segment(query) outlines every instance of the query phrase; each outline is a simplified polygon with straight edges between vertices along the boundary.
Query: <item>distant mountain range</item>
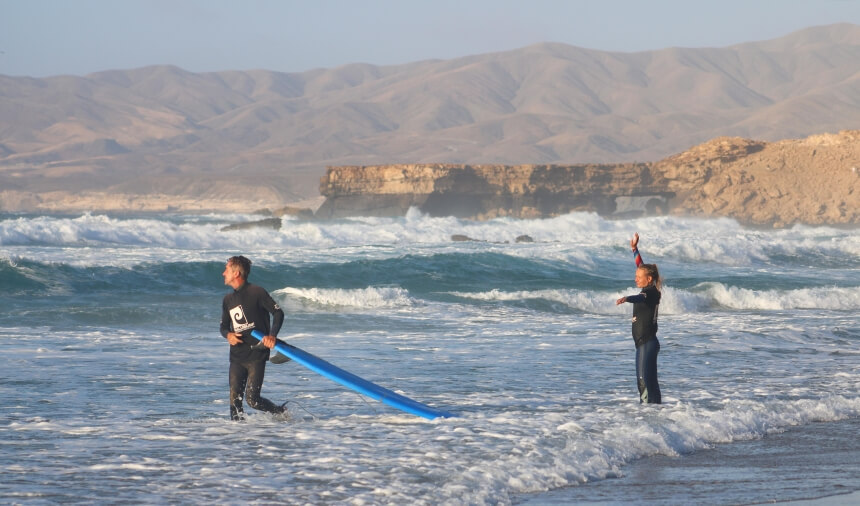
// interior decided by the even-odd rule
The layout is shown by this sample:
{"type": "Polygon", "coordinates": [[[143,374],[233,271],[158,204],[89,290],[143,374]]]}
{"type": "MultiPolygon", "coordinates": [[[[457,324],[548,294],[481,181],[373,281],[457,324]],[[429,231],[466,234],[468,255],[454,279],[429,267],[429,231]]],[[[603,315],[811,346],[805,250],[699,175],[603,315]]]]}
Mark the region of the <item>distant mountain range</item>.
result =
{"type": "Polygon", "coordinates": [[[860,128],[860,25],[840,24],[802,30],[781,38],[720,48],[677,48],[631,53],[604,52],[549,42],[504,52],[391,66],[355,64],[291,74],[266,71],[194,73],[168,66],[106,71],[88,75],[40,78],[0,76],[0,209],[22,208],[49,195],[102,194],[151,195],[249,205],[300,200],[318,195],[319,181],[327,166],[426,163],[491,164],[604,163],[656,161],[718,136],[734,136],[769,141],[860,128]]]}

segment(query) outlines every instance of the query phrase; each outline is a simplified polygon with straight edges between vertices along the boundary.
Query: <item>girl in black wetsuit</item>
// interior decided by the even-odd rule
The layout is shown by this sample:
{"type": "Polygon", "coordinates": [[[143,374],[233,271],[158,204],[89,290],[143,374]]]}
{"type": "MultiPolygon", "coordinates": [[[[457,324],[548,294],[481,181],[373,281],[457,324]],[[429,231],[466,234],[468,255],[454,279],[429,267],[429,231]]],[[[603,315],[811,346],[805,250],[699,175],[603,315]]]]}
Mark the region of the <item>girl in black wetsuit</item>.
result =
{"type": "Polygon", "coordinates": [[[656,264],[644,264],[638,250],[639,233],[636,233],[630,243],[637,268],[635,276],[635,284],[642,290],[639,294],[619,298],[616,302],[616,306],[626,302],[633,303],[633,314],[632,333],[636,348],[636,359],[637,383],[640,396],[640,402],[661,404],[661,394],[657,374],[657,356],[661,347],[657,338],[657,329],[658,309],[661,296],[661,280],[656,264]]]}

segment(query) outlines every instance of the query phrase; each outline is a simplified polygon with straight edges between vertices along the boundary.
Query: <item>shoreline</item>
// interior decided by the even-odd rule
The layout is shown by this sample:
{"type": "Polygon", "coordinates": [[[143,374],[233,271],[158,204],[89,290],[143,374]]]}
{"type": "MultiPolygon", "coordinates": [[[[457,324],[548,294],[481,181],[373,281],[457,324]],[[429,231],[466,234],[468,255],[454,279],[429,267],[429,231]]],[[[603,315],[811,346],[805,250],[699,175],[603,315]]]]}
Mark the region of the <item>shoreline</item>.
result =
{"type": "Polygon", "coordinates": [[[622,468],[622,476],[539,493],[516,496],[512,502],[521,506],[543,506],[585,503],[609,505],[614,504],[782,504],[828,506],[856,504],[860,494],[860,418],[850,418],[841,421],[812,423],[808,425],[787,427],[783,432],[768,435],[760,439],[715,445],[712,449],[674,457],[660,455],[635,461],[622,468]]]}
{"type": "MultiPolygon", "coordinates": [[[[322,204],[325,197],[306,198],[301,200],[274,204],[263,201],[198,199],[190,199],[178,197],[166,197],[162,195],[146,196],[135,195],[107,196],[91,195],[85,198],[54,200],[47,204],[0,206],[0,212],[11,214],[107,214],[120,216],[141,215],[157,215],[174,214],[193,215],[227,213],[255,215],[271,215],[282,209],[290,208],[297,209],[308,209],[314,213],[322,204]]],[[[0,204],[2,204],[3,193],[0,193],[0,204]]]]}

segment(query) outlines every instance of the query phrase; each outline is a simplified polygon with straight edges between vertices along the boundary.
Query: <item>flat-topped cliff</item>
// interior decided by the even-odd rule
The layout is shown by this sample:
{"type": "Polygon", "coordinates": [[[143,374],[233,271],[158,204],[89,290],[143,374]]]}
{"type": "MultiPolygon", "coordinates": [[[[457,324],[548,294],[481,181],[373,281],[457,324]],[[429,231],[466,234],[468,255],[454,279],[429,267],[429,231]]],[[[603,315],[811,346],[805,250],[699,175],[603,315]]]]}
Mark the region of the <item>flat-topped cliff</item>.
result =
{"type": "Polygon", "coordinates": [[[785,226],[796,224],[860,225],[860,130],[851,130],[771,143],[740,138],[718,138],[658,162],[610,164],[524,165],[413,164],[329,167],[320,184],[320,193],[327,198],[315,215],[321,219],[358,215],[381,216],[404,215],[411,206],[431,215],[484,219],[505,216],[524,218],[548,217],[575,211],[590,211],[611,217],[666,214],[715,217],[726,216],[750,225],[785,226]]]}
{"type": "Polygon", "coordinates": [[[322,179],[320,193],[327,199],[317,212],[316,217],[327,218],[357,215],[391,216],[404,214],[411,207],[417,207],[427,214],[483,219],[505,216],[528,218],[551,216],[578,210],[592,210],[605,214],[617,212],[616,196],[652,197],[664,202],[669,196],[665,192],[666,182],[653,180],[653,164],[620,164],[536,165],[481,165],[425,164],[331,167],[322,179]]]}

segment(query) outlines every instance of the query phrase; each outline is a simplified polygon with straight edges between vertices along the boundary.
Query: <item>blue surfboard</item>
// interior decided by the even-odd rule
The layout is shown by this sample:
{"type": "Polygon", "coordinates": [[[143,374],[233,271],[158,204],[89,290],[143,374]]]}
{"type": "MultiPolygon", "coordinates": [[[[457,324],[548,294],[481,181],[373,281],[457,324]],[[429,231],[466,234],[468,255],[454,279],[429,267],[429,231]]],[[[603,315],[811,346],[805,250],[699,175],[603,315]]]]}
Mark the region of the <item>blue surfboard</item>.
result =
{"type": "MultiPolygon", "coordinates": [[[[434,419],[438,417],[451,417],[456,416],[449,412],[431,407],[394,392],[362,378],[340,368],[312,354],[294,346],[281,341],[276,341],[275,350],[311,370],[368,397],[377,400],[402,411],[428,419],[434,419]]],[[[252,330],[251,335],[260,342],[264,336],[259,330],[252,330]]]]}

